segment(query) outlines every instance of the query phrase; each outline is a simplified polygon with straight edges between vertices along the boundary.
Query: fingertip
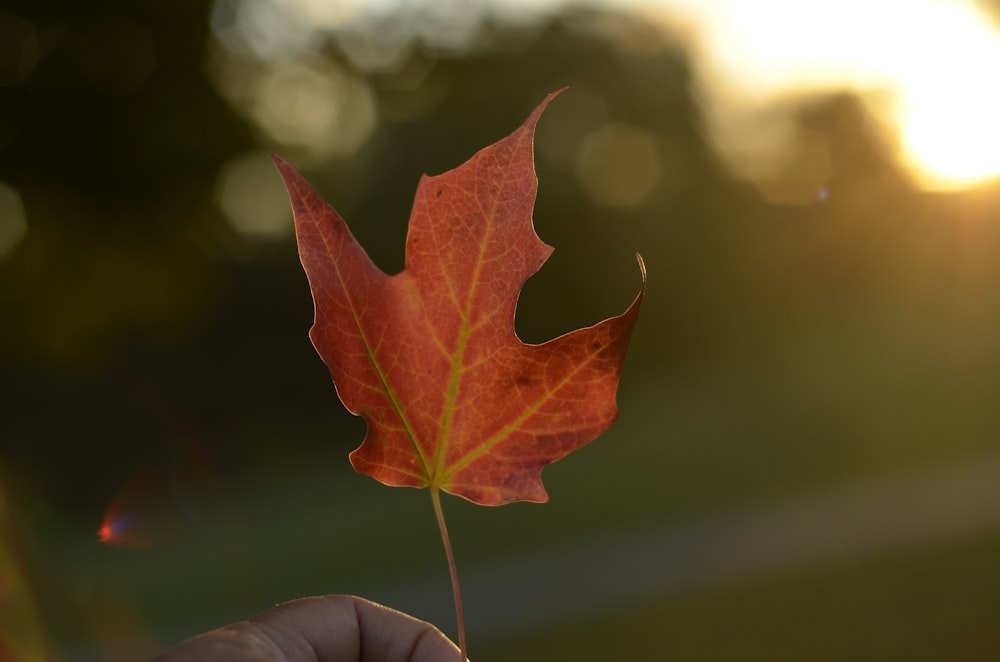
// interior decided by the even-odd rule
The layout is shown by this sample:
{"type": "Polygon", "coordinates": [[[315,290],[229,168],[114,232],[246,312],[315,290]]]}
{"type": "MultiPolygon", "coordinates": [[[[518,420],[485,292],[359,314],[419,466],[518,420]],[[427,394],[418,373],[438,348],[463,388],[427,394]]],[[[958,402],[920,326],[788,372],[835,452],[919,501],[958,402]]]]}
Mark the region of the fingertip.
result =
{"type": "Polygon", "coordinates": [[[373,662],[388,660],[403,662],[462,662],[461,654],[458,647],[437,628],[433,625],[410,615],[362,598],[355,598],[360,632],[366,654],[364,659],[373,662]]]}
{"type": "Polygon", "coordinates": [[[317,597],[297,599],[280,605],[250,620],[276,629],[305,644],[305,648],[314,652],[316,662],[348,660],[362,662],[462,662],[461,654],[457,646],[432,624],[388,607],[357,596],[341,595],[329,595],[317,597]]]}
{"type": "Polygon", "coordinates": [[[427,623],[427,628],[416,640],[409,662],[468,662],[462,660],[460,649],[436,627],[427,623]]]}
{"type": "Polygon", "coordinates": [[[249,619],[195,637],[165,652],[161,661],[229,660],[235,662],[257,662],[265,660],[280,660],[302,662],[462,662],[460,650],[442,632],[432,625],[409,615],[359,597],[340,595],[303,598],[280,604],[249,619]]]}

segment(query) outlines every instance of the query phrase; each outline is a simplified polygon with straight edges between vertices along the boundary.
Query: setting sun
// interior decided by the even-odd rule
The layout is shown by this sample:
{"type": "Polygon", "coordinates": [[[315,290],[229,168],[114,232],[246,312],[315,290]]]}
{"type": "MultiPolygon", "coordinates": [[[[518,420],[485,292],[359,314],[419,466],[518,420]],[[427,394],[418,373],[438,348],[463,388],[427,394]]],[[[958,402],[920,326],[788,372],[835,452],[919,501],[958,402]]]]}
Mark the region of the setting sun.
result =
{"type": "Polygon", "coordinates": [[[745,117],[738,130],[726,131],[725,120],[735,115],[761,113],[776,102],[800,95],[848,90],[877,101],[869,106],[876,120],[895,134],[901,164],[926,188],[960,188],[1000,174],[1000,89],[991,78],[1000,70],[1000,33],[994,20],[971,2],[960,0],[913,0],[903,3],[886,0],[844,0],[838,3],[803,2],[799,0],[761,0],[750,4],[739,0],[710,0],[701,4],[682,0],[663,0],[658,4],[669,16],[681,15],[698,58],[699,77],[710,116],[717,118],[715,139],[721,150],[739,154],[754,150],[739,141],[768,142],[747,134],[745,117]]]}
{"type": "MultiPolygon", "coordinates": [[[[846,92],[857,96],[896,148],[899,165],[926,189],[960,189],[1000,174],[1000,88],[991,80],[1000,67],[1000,25],[976,0],[753,0],[602,0],[609,9],[633,12],[683,42],[690,52],[698,99],[702,103],[711,142],[736,174],[754,180],[767,176],[782,159],[794,128],[783,114],[798,102],[846,92]]],[[[318,157],[351,152],[363,142],[376,115],[365,86],[334,67],[320,71],[289,58],[314,42],[287,25],[308,26],[309,33],[348,33],[370,29],[371,17],[400,5],[437,6],[430,0],[404,3],[399,0],[341,2],[334,10],[324,0],[264,1],[241,4],[240,21],[219,30],[219,39],[227,44],[241,30],[260,58],[272,60],[269,77],[263,78],[249,114],[270,136],[306,146],[318,157]],[[300,88],[307,83],[319,83],[319,99],[330,99],[332,89],[348,85],[352,89],[332,97],[358,101],[352,106],[306,104],[310,114],[304,121],[288,115],[288,104],[302,99],[288,93],[287,87],[300,88]],[[363,128],[343,125],[345,118],[360,118],[363,128]],[[285,24],[271,16],[279,5],[285,24]],[[290,125],[303,141],[286,135],[290,125]]],[[[508,18],[519,16],[522,24],[574,4],[571,0],[487,0],[437,35],[450,48],[474,38],[477,23],[491,14],[508,18]]],[[[348,47],[360,68],[386,69],[407,52],[403,47],[387,48],[391,40],[364,52],[348,47]]],[[[227,74],[227,85],[244,95],[246,84],[234,85],[227,74]]]]}
{"type": "Polygon", "coordinates": [[[942,186],[961,186],[1000,174],[1000,95],[995,88],[982,87],[965,90],[964,100],[959,102],[945,92],[915,101],[900,117],[904,146],[910,159],[928,177],[942,186]]]}
{"type": "Polygon", "coordinates": [[[904,91],[904,98],[899,109],[899,119],[903,146],[912,162],[929,176],[946,185],[960,185],[1000,174],[1000,90],[990,78],[1000,69],[1000,35],[984,20],[973,24],[971,15],[967,23],[953,25],[951,30],[943,34],[946,56],[940,56],[935,48],[926,54],[926,61],[915,67],[904,91]]]}

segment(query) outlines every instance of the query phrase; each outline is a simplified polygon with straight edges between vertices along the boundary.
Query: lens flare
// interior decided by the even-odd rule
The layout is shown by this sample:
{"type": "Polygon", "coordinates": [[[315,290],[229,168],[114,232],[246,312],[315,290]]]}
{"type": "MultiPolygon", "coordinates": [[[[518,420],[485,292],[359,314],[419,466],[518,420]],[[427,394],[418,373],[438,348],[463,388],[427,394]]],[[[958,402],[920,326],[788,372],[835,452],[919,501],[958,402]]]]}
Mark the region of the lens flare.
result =
{"type": "Polygon", "coordinates": [[[149,530],[142,533],[130,529],[128,525],[128,518],[114,513],[110,508],[97,534],[99,541],[106,544],[130,547],[145,547],[154,543],[160,536],[151,535],[149,530]]]}
{"type": "Polygon", "coordinates": [[[161,544],[174,536],[174,520],[166,496],[165,485],[161,473],[150,469],[136,471],[125,483],[108,506],[97,534],[99,542],[109,545],[139,549],[161,544]]]}
{"type": "Polygon", "coordinates": [[[212,470],[212,464],[203,448],[190,441],[182,441],[173,446],[171,456],[160,466],[143,468],[135,471],[124,483],[110,502],[96,532],[97,541],[107,545],[136,549],[142,549],[158,546],[194,532],[204,525],[215,528],[231,519],[230,501],[225,494],[225,484],[218,472],[212,470]]]}

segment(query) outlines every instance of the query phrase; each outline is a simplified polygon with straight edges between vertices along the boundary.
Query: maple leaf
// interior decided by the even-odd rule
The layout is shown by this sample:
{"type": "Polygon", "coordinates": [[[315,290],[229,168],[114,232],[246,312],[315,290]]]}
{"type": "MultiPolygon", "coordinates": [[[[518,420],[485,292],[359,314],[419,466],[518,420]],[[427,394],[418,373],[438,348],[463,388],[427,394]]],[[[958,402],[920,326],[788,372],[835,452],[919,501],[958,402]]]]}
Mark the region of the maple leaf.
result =
{"type": "Polygon", "coordinates": [[[542,468],[595,439],[618,417],[615,397],[622,365],[645,289],[645,268],[637,255],[644,285],[624,314],[537,345],[521,343],[513,329],[517,297],[525,281],[540,268],[553,249],[536,236],[531,219],[537,187],[532,150],[534,131],[541,113],[558,92],[549,95],[517,130],[448,173],[420,178],[409,223],[404,271],[390,277],[374,265],[340,217],[290,164],[274,156],[292,201],[299,252],[313,295],[316,316],[309,336],[331,374],[340,399],[350,412],[365,418],[369,429],[363,444],[349,455],[355,469],[391,486],[426,487],[447,492],[481,505],[500,505],[515,501],[548,501],[541,479],[542,468]]]}

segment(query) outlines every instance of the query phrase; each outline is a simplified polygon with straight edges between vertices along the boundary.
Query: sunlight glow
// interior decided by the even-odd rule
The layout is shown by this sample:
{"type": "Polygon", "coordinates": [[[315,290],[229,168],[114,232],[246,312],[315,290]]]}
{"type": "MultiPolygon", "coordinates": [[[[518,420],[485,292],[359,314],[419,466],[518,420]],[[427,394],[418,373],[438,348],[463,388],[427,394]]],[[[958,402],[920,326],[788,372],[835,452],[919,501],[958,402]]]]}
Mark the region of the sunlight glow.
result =
{"type": "Polygon", "coordinates": [[[576,177],[586,193],[596,204],[627,208],[639,206],[649,195],[660,180],[662,171],[660,155],[655,135],[629,125],[613,123],[607,125],[585,137],[581,143],[576,164],[576,177]]]}
{"type": "Polygon", "coordinates": [[[929,53],[922,69],[907,86],[899,117],[906,151],[914,163],[929,173],[946,181],[958,184],[1000,174],[1000,87],[993,80],[1000,69],[1000,39],[995,31],[979,26],[961,31],[955,28],[949,41],[949,62],[934,64],[934,54],[929,53]]]}
{"type": "MultiPolygon", "coordinates": [[[[925,188],[959,188],[1000,174],[1000,87],[992,81],[1000,67],[1000,31],[995,21],[973,0],[590,0],[608,11],[631,12],[684,42],[690,50],[697,96],[702,102],[711,141],[736,174],[758,181],[787,156],[793,129],[791,113],[799,100],[846,92],[856,94],[898,152],[899,161],[925,188]]],[[[455,0],[347,0],[337,3],[315,0],[216,0],[212,22],[214,37],[228,59],[257,61],[255,80],[246,80],[230,67],[220,67],[216,77],[225,94],[279,144],[310,145],[316,160],[353,154],[377,121],[375,103],[363,79],[346,81],[346,72],[315,66],[325,40],[334,40],[361,73],[398,69],[416,47],[432,53],[474,50],[480,25],[492,22],[526,24],[579,5],[575,0],[484,0],[472,4],[455,0]]]]}
{"type": "Polygon", "coordinates": [[[732,118],[767,110],[780,101],[802,95],[847,90],[878,100],[868,108],[878,121],[898,135],[901,162],[927,188],[957,188],[1000,173],[1000,88],[992,81],[1000,67],[1000,33],[990,17],[968,0],[842,0],[836,4],[794,0],[761,0],[751,3],[734,0],[709,0],[699,3],[681,0],[662,0],[646,5],[662,11],[687,13],[700,81],[710,107],[706,109],[719,132],[715,138],[721,150],[737,154],[760,149],[746,134],[746,123],[732,118]]]}

